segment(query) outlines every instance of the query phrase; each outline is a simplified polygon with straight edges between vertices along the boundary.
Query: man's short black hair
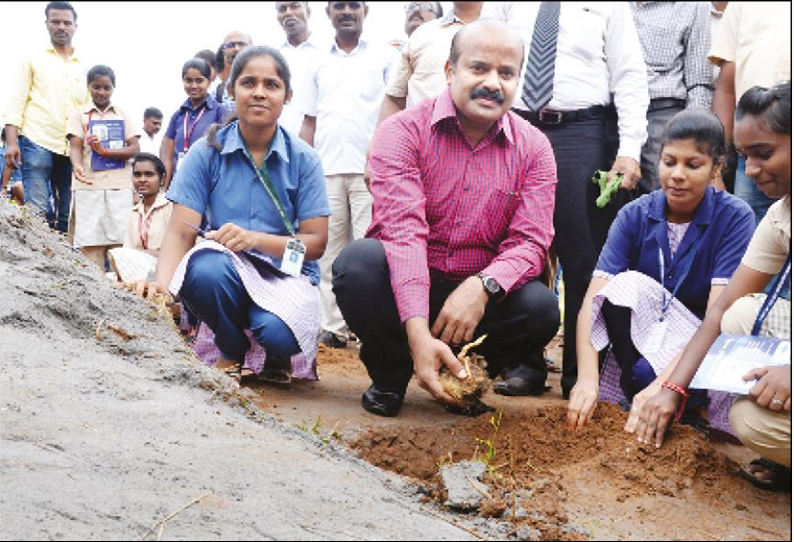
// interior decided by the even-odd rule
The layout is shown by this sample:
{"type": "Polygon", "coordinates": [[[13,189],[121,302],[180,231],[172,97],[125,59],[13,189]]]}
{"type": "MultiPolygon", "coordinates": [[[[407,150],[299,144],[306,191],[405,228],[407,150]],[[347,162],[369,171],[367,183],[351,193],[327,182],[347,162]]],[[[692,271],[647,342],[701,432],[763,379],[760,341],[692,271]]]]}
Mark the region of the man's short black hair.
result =
{"type": "Polygon", "coordinates": [[[223,44],[218,47],[215,57],[215,66],[217,72],[222,72],[225,68],[225,63],[224,48],[223,44]]]}
{"type": "Polygon", "coordinates": [[[45,16],[48,20],[50,10],[67,10],[72,12],[74,18],[74,22],[78,22],[77,21],[78,16],[76,11],[69,1],[53,1],[49,2],[45,8],[45,16]]]}
{"type": "Polygon", "coordinates": [[[161,119],[163,118],[163,114],[158,108],[154,107],[148,107],[144,112],[143,118],[145,119],[150,118],[161,119]]]}
{"type": "Polygon", "coordinates": [[[216,53],[214,53],[210,50],[206,49],[198,52],[195,55],[196,58],[200,58],[206,61],[212,68],[217,70],[217,66],[216,53]]]}

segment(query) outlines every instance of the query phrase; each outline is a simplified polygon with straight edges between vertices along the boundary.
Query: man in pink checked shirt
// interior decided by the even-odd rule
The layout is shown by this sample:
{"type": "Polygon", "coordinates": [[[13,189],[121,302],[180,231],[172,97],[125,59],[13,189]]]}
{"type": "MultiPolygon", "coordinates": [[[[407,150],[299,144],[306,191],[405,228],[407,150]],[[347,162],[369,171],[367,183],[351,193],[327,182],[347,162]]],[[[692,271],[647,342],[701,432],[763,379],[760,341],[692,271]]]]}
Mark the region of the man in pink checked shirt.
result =
{"type": "Polygon", "coordinates": [[[487,332],[489,337],[478,351],[488,359],[491,377],[508,368],[524,367],[528,394],[542,394],[546,371],[541,349],[552,339],[560,323],[556,298],[539,280],[553,236],[556,166],[551,146],[543,134],[509,110],[518,87],[524,55],[520,37],[504,23],[485,19],[463,28],[454,39],[446,68],[449,90],[385,120],[374,136],[370,162],[374,217],[366,238],[350,244],[333,265],[333,289],[346,322],[362,341],[361,357],[374,383],[362,397],[362,407],[377,415],[396,416],[413,372],[424,389],[454,412],[461,412],[460,405],[442,390],[438,373],[443,364],[461,379],[466,373],[451,350],[487,332]]]}

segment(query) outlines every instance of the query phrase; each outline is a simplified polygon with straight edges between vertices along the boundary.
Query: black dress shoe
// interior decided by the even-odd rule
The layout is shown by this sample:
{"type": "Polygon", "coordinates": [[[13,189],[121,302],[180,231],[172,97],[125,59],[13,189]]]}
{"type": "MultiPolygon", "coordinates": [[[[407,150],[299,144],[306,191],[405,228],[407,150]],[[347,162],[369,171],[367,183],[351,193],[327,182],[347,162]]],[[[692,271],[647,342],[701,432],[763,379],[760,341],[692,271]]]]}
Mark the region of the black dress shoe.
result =
{"type": "Polygon", "coordinates": [[[379,390],[373,383],[368,390],[362,396],[362,407],[369,412],[380,416],[393,417],[398,414],[405,396],[395,392],[383,391],[379,390]]]}
{"type": "Polygon", "coordinates": [[[537,396],[541,395],[546,391],[545,380],[545,376],[525,365],[518,365],[504,370],[503,380],[495,382],[493,388],[496,393],[508,396],[537,396]]]}
{"type": "Polygon", "coordinates": [[[319,338],[319,342],[329,347],[339,349],[347,347],[347,341],[333,333],[328,331],[323,331],[319,338]]]}

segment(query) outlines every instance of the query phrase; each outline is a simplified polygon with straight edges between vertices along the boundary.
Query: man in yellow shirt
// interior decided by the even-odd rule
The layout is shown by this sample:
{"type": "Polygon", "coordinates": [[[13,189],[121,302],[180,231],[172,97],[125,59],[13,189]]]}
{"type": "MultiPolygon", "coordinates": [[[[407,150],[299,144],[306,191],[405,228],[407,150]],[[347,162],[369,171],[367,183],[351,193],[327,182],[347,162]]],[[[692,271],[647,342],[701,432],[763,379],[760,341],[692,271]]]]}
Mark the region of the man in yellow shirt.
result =
{"type": "Polygon", "coordinates": [[[14,169],[22,168],[23,184],[26,200],[35,212],[44,215],[52,228],[67,232],[70,205],[72,168],[69,156],[69,144],[66,138],[66,124],[73,110],[87,101],[88,95],[83,70],[72,46],[72,39],[76,30],[77,13],[69,2],[51,2],[45,7],[46,25],[52,45],[44,51],[34,53],[20,65],[18,72],[11,77],[11,97],[5,122],[7,145],[5,159],[7,167],[14,169]]]}

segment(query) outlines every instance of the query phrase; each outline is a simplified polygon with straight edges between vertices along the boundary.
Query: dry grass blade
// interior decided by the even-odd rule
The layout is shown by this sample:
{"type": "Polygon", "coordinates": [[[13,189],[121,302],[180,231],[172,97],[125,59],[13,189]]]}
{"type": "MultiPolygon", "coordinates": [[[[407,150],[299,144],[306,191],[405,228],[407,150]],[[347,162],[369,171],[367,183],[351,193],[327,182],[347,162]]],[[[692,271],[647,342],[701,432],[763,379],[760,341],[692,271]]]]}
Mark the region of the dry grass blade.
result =
{"type": "Polygon", "coordinates": [[[112,324],[108,324],[108,329],[116,334],[124,340],[127,341],[133,340],[134,336],[122,328],[118,326],[112,324]]]}
{"type": "Polygon", "coordinates": [[[188,508],[199,502],[205,498],[213,494],[213,492],[208,492],[192,500],[164,518],[156,522],[143,536],[140,540],[146,540],[149,535],[157,532],[156,540],[161,540],[165,524],[179,514],[188,508]]]}
{"type": "Polygon", "coordinates": [[[473,530],[463,526],[458,523],[451,520],[441,515],[435,513],[423,506],[420,506],[420,511],[428,515],[444,521],[449,524],[471,535],[480,540],[486,540],[486,538],[481,535],[473,530]]]}
{"type": "Polygon", "coordinates": [[[464,346],[461,351],[458,355],[459,360],[463,361],[466,356],[470,350],[477,347],[481,345],[488,335],[486,333],[475,341],[464,346]]]}
{"type": "Polygon", "coordinates": [[[98,323],[95,330],[95,337],[97,341],[101,341],[102,339],[102,335],[101,331],[103,326],[107,319],[103,319],[98,322],[98,323]]]}

